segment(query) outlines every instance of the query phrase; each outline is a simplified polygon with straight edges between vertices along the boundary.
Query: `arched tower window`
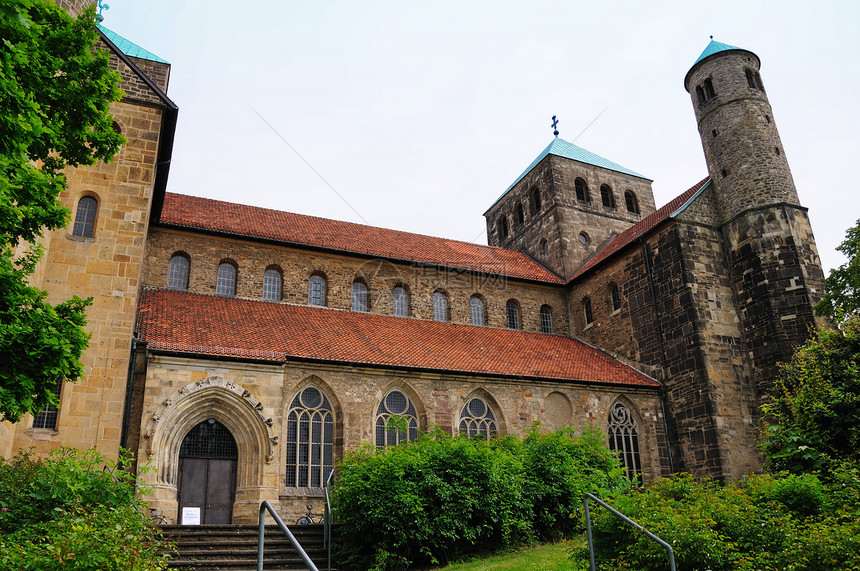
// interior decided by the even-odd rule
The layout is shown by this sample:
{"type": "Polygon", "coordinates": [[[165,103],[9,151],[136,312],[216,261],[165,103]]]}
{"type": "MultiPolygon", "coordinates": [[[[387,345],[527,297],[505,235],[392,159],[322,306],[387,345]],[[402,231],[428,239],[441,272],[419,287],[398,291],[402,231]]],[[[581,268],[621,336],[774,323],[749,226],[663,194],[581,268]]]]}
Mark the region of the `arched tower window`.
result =
{"type": "Polygon", "coordinates": [[[436,291],[433,295],[433,317],[434,321],[445,322],[449,320],[448,297],[444,292],[436,291]]]}
{"type": "Polygon", "coordinates": [[[593,316],[592,305],[590,298],[586,297],[583,301],[583,308],[585,319],[586,325],[592,324],[594,320],[593,316]]]}
{"type": "Polygon", "coordinates": [[[267,301],[280,301],[282,294],[282,279],[281,274],[276,268],[270,268],[265,271],[263,279],[263,299],[267,301]]]}
{"type": "Polygon", "coordinates": [[[759,73],[748,68],[745,68],[745,73],[749,88],[759,90],[764,90],[761,78],[759,73]]]}
{"type": "Polygon", "coordinates": [[[581,178],[575,178],[575,187],[576,197],[578,201],[585,202],[590,202],[590,195],[588,185],[586,181],[581,178]]]}
{"type": "Polygon", "coordinates": [[[519,306],[516,300],[508,300],[506,307],[506,321],[508,329],[520,329],[519,306]]]}
{"type": "Polygon", "coordinates": [[[552,313],[551,308],[547,305],[542,305],[540,309],[540,319],[541,331],[542,333],[551,334],[553,333],[553,326],[552,313]]]}
{"type": "Polygon", "coordinates": [[[286,487],[322,487],[333,467],[334,419],[332,407],[326,395],[315,386],[306,386],[292,400],[287,418],[286,467],[286,487]]]}
{"type": "Polygon", "coordinates": [[[365,283],[356,280],[352,285],[351,304],[352,311],[363,312],[367,312],[369,309],[369,300],[368,289],[365,283]]]}
{"type": "Polygon", "coordinates": [[[326,290],[326,281],[324,277],[318,274],[314,274],[309,278],[308,300],[308,304],[310,305],[325,306],[326,290]]]}
{"type": "Polygon", "coordinates": [[[705,95],[707,100],[713,99],[716,95],[711,77],[704,80],[704,89],[705,95]]]}
{"type": "Polygon", "coordinates": [[[627,211],[632,213],[639,214],[640,210],[639,207],[638,200],[633,192],[628,189],[625,193],[625,203],[627,211]]]}
{"type": "Polygon", "coordinates": [[[535,214],[539,213],[542,207],[542,202],[539,188],[536,188],[532,190],[530,195],[531,199],[532,212],[535,214]]]}
{"type": "Polygon", "coordinates": [[[524,210],[521,202],[516,203],[515,213],[516,221],[517,226],[522,226],[524,223],[524,210]]]}
{"type": "Polygon", "coordinates": [[[700,86],[696,86],[695,92],[696,90],[697,99],[700,104],[704,104],[706,101],[704,91],[702,87],[700,86]]]}
{"type": "Polygon", "coordinates": [[[471,321],[473,325],[480,326],[484,326],[486,323],[486,311],[484,301],[477,295],[473,295],[470,299],[470,305],[471,321]]]}
{"type": "Polygon", "coordinates": [[[622,402],[616,402],[610,411],[608,423],[609,448],[617,453],[626,470],[627,477],[631,480],[636,479],[641,472],[641,463],[636,422],[630,410],[622,402]]]}
{"type": "Polygon", "coordinates": [[[183,290],[188,290],[190,267],[190,262],[187,256],[176,252],[169,261],[167,287],[168,289],[183,290]]]}
{"type": "Polygon", "coordinates": [[[507,238],[509,234],[508,221],[506,216],[503,215],[499,217],[498,222],[499,233],[503,239],[507,238]]]}
{"type": "Polygon", "coordinates": [[[615,284],[610,285],[610,294],[611,304],[614,311],[620,309],[621,305],[621,301],[619,287],[615,284]]]}
{"type": "Polygon", "coordinates": [[[401,286],[397,286],[392,289],[393,307],[393,314],[396,316],[407,317],[409,313],[408,300],[408,295],[406,289],[401,286]]]}
{"type": "Polygon", "coordinates": [[[376,446],[381,447],[398,444],[402,442],[418,440],[418,422],[416,409],[408,396],[399,390],[395,389],[385,395],[378,407],[375,425],[376,446]]]}
{"type": "Polygon", "coordinates": [[[236,290],[236,281],[237,271],[235,266],[229,262],[223,262],[219,265],[216,282],[216,295],[226,296],[231,297],[235,296],[236,290]]]}
{"type": "Polygon", "coordinates": [[[459,429],[459,435],[472,437],[481,436],[488,439],[496,436],[498,431],[497,425],[494,414],[491,408],[485,400],[479,397],[473,397],[469,401],[463,408],[460,416],[459,429]]]}
{"type": "Polygon", "coordinates": [[[72,236],[87,237],[93,237],[94,233],[94,228],[98,206],[96,199],[90,196],[84,196],[78,202],[75,219],[72,232],[72,236]]]}
{"type": "Polygon", "coordinates": [[[601,197],[603,206],[609,208],[616,209],[616,203],[612,189],[607,185],[601,185],[600,189],[601,191],[601,197]]]}

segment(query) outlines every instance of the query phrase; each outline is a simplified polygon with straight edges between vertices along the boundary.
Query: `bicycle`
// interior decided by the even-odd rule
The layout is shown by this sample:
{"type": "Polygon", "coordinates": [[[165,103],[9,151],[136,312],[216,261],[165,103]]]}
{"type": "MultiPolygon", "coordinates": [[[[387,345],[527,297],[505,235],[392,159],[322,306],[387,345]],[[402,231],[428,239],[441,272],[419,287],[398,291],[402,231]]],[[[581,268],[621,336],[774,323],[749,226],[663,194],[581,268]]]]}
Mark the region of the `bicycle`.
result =
{"type": "Polygon", "coordinates": [[[312,505],[306,505],[307,510],[306,514],[297,519],[296,524],[299,525],[305,525],[319,523],[325,523],[325,513],[312,513],[312,505]],[[315,522],[315,515],[318,518],[315,522]]]}

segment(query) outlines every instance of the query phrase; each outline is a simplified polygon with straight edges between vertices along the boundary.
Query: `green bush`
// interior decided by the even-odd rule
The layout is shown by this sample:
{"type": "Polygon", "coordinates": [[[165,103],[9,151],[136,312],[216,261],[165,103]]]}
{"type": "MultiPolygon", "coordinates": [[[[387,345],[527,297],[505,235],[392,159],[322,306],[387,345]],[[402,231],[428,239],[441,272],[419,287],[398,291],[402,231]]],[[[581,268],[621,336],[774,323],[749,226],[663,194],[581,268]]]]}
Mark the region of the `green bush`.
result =
{"type": "MultiPolygon", "coordinates": [[[[725,485],[706,480],[700,482],[685,474],[662,479],[647,488],[638,488],[609,498],[608,503],[673,546],[678,570],[768,570],[825,571],[860,568],[860,506],[856,501],[860,496],[860,482],[856,467],[835,470],[832,481],[823,482],[814,475],[772,475],[753,476],[725,485]]],[[[600,507],[593,510],[593,532],[596,556],[602,571],[635,569],[645,571],[667,569],[667,551],[600,507]]],[[[578,550],[573,557],[580,563],[588,558],[587,550],[578,550]]]]}
{"type": "MultiPolygon", "coordinates": [[[[29,454],[22,453],[8,461],[0,459],[0,569],[41,571],[59,569],[144,571],[166,568],[167,544],[162,538],[160,531],[145,515],[145,505],[136,497],[134,476],[116,467],[115,463],[92,450],[84,451],[64,448],[51,453],[46,461],[35,459],[29,454]]],[[[119,459],[126,464],[130,458],[123,456],[119,459]]]]}
{"type": "Polygon", "coordinates": [[[438,564],[474,554],[501,550],[531,542],[536,536],[561,536],[577,528],[576,514],[584,491],[607,491],[625,485],[615,458],[595,433],[576,439],[569,430],[541,436],[536,429],[524,441],[511,437],[495,440],[474,439],[433,434],[414,442],[378,449],[368,445],[346,455],[340,466],[332,504],[342,526],[339,538],[346,562],[360,569],[404,569],[415,564],[438,564]]]}

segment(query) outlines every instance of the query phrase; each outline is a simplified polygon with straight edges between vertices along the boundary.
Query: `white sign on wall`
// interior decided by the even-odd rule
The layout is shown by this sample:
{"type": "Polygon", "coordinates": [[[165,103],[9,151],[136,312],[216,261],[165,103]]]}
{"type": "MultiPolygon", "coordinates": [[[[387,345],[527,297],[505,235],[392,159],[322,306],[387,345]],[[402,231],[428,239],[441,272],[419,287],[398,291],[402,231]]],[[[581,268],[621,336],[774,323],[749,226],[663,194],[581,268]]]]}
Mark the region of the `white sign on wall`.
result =
{"type": "Polygon", "coordinates": [[[181,521],[182,525],[201,525],[201,507],[181,507],[181,521]]]}

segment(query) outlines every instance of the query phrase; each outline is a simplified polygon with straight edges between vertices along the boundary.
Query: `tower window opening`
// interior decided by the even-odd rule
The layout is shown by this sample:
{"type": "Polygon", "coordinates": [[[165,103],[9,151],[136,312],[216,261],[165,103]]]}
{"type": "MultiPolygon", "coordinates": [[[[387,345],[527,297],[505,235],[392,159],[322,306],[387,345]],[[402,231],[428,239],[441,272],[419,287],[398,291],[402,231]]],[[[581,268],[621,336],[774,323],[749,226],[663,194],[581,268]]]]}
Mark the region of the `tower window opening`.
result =
{"type": "Polygon", "coordinates": [[[603,185],[600,187],[601,193],[601,197],[603,206],[614,210],[616,208],[616,204],[613,191],[608,185],[603,185]]]}
{"type": "Polygon", "coordinates": [[[639,207],[638,200],[633,192],[629,190],[625,191],[625,203],[627,211],[638,215],[640,211],[639,207]]]}
{"type": "Polygon", "coordinates": [[[507,238],[509,234],[508,222],[506,216],[501,216],[498,220],[499,233],[503,239],[507,238]]]}
{"type": "Polygon", "coordinates": [[[548,248],[548,242],[546,239],[542,239],[539,246],[540,248],[540,252],[545,254],[548,248]]]}
{"type": "Polygon", "coordinates": [[[749,88],[753,89],[757,89],[757,87],[754,76],[753,71],[749,69],[745,69],[745,73],[749,88]]]}
{"type": "Polygon", "coordinates": [[[718,131],[717,129],[713,129],[712,131],[712,135],[713,137],[717,137],[718,135],[718,131]]]}
{"type": "Polygon", "coordinates": [[[522,226],[524,223],[524,210],[522,204],[518,202],[515,209],[515,218],[517,226],[522,226]]]}
{"type": "Polygon", "coordinates": [[[771,117],[770,119],[769,115],[765,115],[766,122],[769,124],[771,123],[771,117]]]}
{"type": "Polygon", "coordinates": [[[722,177],[725,178],[728,176],[728,172],[726,169],[722,169],[721,172],[722,177]]]}
{"type": "Polygon", "coordinates": [[[704,88],[706,100],[710,100],[716,97],[716,95],[713,84],[711,78],[709,78],[704,81],[704,88]]]}
{"type": "Polygon", "coordinates": [[[575,187],[576,197],[578,201],[583,202],[590,202],[590,195],[588,185],[584,179],[580,178],[575,178],[575,187]]]}
{"type": "Polygon", "coordinates": [[[536,188],[531,191],[531,195],[532,209],[534,214],[537,214],[541,210],[542,204],[540,193],[540,189],[536,188]]]}
{"type": "Polygon", "coordinates": [[[775,152],[778,157],[781,153],[779,148],[777,147],[775,147],[775,152]]]}
{"type": "Polygon", "coordinates": [[[698,101],[700,104],[704,104],[706,101],[704,91],[701,86],[697,86],[696,89],[696,93],[698,101]]]}

